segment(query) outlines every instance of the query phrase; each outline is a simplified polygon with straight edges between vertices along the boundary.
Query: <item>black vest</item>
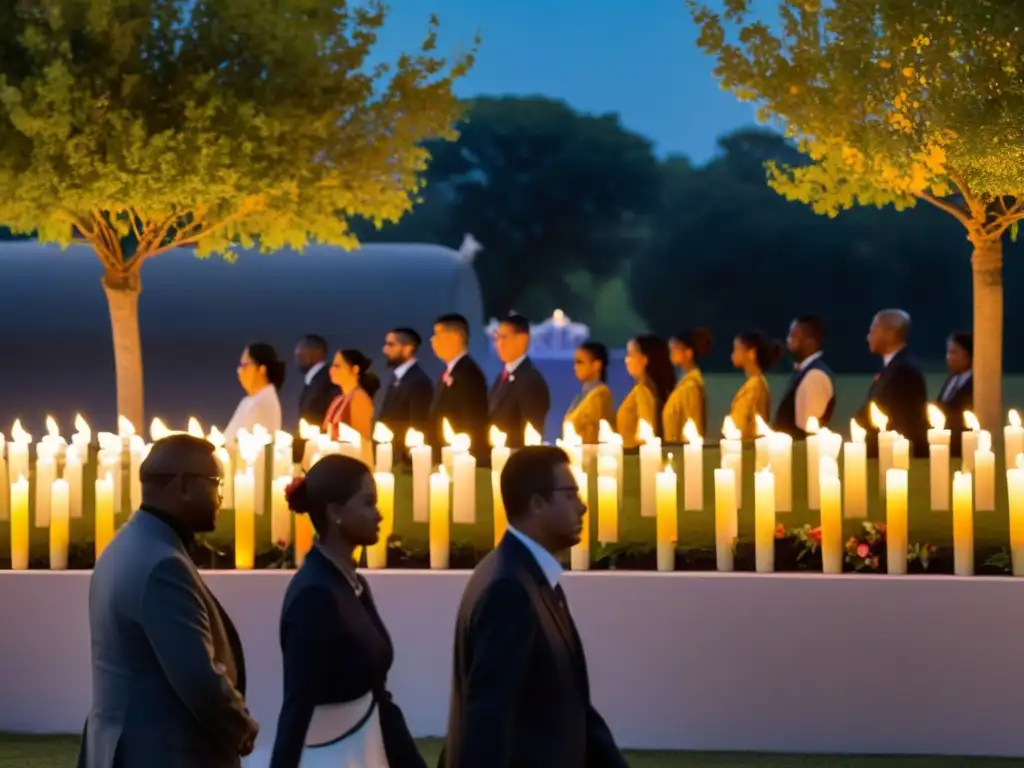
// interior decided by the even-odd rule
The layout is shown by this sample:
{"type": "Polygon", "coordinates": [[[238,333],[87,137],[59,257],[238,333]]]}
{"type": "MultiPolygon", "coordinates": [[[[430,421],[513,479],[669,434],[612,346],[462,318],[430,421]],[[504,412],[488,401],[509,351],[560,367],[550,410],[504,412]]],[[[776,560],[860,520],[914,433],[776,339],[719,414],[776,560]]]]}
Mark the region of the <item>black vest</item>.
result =
{"type": "Polygon", "coordinates": [[[786,390],[781,399],[777,409],[772,429],[776,431],[790,434],[795,440],[802,440],[806,438],[807,434],[804,429],[804,425],[797,425],[795,411],[797,390],[807,373],[813,370],[819,370],[826,374],[833,383],[833,394],[819,423],[823,427],[828,426],[835,406],[834,374],[822,357],[819,357],[802,370],[797,370],[791,378],[786,390]]]}

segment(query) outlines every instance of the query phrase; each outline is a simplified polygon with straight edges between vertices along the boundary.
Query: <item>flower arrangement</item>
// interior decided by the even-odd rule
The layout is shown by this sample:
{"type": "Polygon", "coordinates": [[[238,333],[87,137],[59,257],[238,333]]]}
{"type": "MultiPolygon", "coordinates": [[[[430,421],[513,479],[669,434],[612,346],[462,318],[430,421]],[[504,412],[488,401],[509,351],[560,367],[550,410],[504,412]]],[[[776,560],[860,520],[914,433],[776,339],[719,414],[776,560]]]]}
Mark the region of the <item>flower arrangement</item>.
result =
{"type": "MultiPolygon", "coordinates": [[[[886,549],[886,524],[864,521],[860,534],[850,537],[845,544],[845,561],[855,572],[878,572],[884,564],[886,549]]],[[[808,524],[788,530],[783,524],[777,524],[775,535],[777,544],[790,542],[796,552],[795,560],[802,568],[815,568],[809,561],[820,558],[821,540],[821,526],[812,526],[808,524]]],[[[931,561],[939,549],[934,544],[926,543],[912,543],[908,548],[908,562],[918,562],[922,570],[928,570],[931,561]]]]}

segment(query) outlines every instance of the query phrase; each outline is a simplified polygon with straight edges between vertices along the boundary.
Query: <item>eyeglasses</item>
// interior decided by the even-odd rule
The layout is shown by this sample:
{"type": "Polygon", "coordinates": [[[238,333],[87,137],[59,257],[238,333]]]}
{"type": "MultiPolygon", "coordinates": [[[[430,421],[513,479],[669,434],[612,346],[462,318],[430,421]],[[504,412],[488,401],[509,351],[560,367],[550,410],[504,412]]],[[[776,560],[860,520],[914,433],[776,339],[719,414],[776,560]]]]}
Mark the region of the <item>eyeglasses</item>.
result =
{"type": "Polygon", "coordinates": [[[212,476],[196,473],[185,472],[174,474],[154,474],[146,475],[140,478],[143,483],[163,484],[168,485],[178,477],[193,478],[204,480],[217,486],[218,490],[222,490],[224,485],[224,480],[222,477],[212,476]]]}

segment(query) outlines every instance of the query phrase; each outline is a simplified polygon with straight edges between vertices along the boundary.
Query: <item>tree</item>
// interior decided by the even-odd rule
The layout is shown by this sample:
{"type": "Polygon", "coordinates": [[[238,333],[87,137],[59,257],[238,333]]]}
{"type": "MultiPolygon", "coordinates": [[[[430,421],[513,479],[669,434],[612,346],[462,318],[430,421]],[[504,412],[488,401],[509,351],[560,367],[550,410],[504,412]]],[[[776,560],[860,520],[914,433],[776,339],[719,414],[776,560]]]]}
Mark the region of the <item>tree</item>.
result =
{"type": "Polygon", "coordinates": [[[382,1],[348,4],[342,0],[118,0],[9,0],[0,6],[0,222],[21,233],[37,229],[40,239],[67,245],[76,236],[88,242],[102,263],[113,332],[119,412],[139,425],[143,415],[142,359],[137,312],[143,263],[172,248],[194,245],[200,258],[216,253],[230,259],[233,244],[273,251],[289,246],[300,249],[311,240],[351,247],[356,244],[346,222],[357,214],[378,224],[400,218],[410,207],[428,156],[421,143],[429,139],[452,139],[460,108],[451,86],[470,67],[472,53],[449,62],[434,53],[438,23],[433,17],[419,51],[401,56],[394,65],[372,64],[369,59],[388,12],[382,1]]]}
{"type": "Polygon", "coordinates": [[[484,247],[474,262],[481,284],[486,312],[497,317],[511,310],[531,311],[521,303],[530,289],[543,287],[549,295],[567,295],[571,290],[565,278],[576,270],[585,270],[601,280],[617,274],[631,251],[639,248],[644,237],[643,219],[656,201],[657,165],[648,140],[623,128],[617,115],[584,115],[576,112],[563,102],[540,97],[477,98],[469,103],[458,141],[450,144],[430,143],[431,160],[423,203],[412,216],[383,233],[388,238],[433,240],[457,248],[468,232],[484,247]]]}
{"type": "Polygon", "coordinates": [[[721,15],[700,0],[689,0],[692,15],[700,29],[698,44],[717,59],[716,76],[742,100],[757,101],[761,119],[780,121],[811,162],[805,165],[767,164],[769,185],[787,198],[810,204],[815,212],[831,216],[856,205],[893,205],[901,211],[923,200],[957,219],[972,245],[975,403],[982,425],[993,430],[1001,421],[1003,292],[1002,279],[1003,238],[1024,216],[1024,79],[1021,75],[1024,32],[1013,4],[1000,0],[884,0],[826,3],[816,0],[780,0],[778,30],[751,15],[749,0],[725,0],[721,15]]]}

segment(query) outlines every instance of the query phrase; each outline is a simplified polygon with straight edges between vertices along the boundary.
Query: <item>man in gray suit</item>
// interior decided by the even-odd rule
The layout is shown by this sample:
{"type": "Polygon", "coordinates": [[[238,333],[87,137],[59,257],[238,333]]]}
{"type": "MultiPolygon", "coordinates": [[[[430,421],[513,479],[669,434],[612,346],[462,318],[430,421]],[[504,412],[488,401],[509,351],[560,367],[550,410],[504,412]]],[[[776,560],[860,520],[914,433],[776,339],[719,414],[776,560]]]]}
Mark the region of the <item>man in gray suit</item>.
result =
{"type": "Polygon", "coordinates": [[[120,530],[97,561],[90,584],[89,606],[94,694],[78,765],[85,768],[235,768],[252,749],[259,728],[244,704],[245,673],[241,645],[231,621],[204,582],[186,550],[196,532],[213,531],[221,500],[222,474],[211,443],[187,435],[175,435],[156,442],[141,467],[142,506],[120,530]]]}

